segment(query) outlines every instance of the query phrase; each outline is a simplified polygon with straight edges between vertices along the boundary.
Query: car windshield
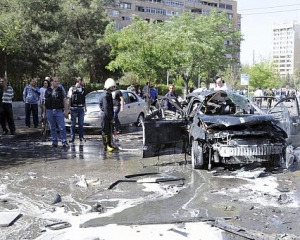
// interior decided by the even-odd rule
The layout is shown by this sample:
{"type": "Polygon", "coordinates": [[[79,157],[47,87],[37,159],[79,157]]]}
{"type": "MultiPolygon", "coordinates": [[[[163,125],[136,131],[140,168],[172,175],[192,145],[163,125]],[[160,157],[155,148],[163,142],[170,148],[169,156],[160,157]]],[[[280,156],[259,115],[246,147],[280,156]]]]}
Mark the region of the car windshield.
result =
{"type": "Polygon", "coordinates": [[[99,100],[101,95],[102,95],[103,92],[92,92],[86,95],[86,104],[99,104],[99,100]]]}

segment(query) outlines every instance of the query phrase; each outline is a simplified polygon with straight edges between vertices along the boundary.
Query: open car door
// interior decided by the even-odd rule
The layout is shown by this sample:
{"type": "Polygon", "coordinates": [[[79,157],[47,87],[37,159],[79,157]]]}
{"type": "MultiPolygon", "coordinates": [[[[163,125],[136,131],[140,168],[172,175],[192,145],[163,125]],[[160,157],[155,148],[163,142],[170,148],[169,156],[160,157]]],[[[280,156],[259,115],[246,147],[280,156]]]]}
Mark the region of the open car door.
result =
{"type": "Polygon", "coordinates": [[[271,114],[275,115],[275,118],[277,122],[277,125],[283,129],[287,134],[288,135],[287,142],[295,148],[300,146],[300,126],[299,103],[297,97],[289,97],[282,99],[278,102],[272,108],[268,110],[268,113],[271,114]]]}
{"type": "Polygon", "coordinates": [[[169,98],[164,97],[157,101],[156,107],[151,106],[150,114],[146,116],[144,122],[142,123],[143,131],[143,158],[184,152],[188,134],[186,129],[187,125],[186,123],[185,112],[182,107],[180,103],[176,100],[169,98]],[[164,101],[167,100],[176,107],[176,112],[171,111],[164,109],[164,101]]]}

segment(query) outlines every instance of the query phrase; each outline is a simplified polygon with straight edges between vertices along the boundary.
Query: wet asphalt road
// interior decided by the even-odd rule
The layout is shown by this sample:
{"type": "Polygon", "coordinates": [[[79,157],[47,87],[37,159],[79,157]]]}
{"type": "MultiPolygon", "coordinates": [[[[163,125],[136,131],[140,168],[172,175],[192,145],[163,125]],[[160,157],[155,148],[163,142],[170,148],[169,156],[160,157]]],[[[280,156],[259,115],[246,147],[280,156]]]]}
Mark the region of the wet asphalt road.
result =
{"type": "Polygon", "coordinates": [[[237,234],[229,234],[226,239],[274,239],[285,234],[293,239],[300,235],[298,216],[299,200],[299,184],[300,176],[297,160],[292,166],[290,170],[267,169],[262,173],[260,178],[250,179],[243,177],[236,177],[236,170],[246,169],[249,173],[254,169],[262,169],[262,165],[234,166],[220,166],[211,171],[191,169],[190,157],[183,154],[176,154],[176,149],[172,149],[174,154],[146,159],[142,159],[142,133],[140,128],[129,127],[117,138],[116,143],[123,149],[110,154],[103,151],[101,137],[93,132],[86,133],[86,140],[81,144],[78,140],[67,149],[50,147],[51,143],[48,138],[38,136],[30,138],[23,138],[7,137],[1,140],[0,147],[0,210],[20,210],[23,216],[10,227],[1,229],[0,239],[33,239],[42,234],[45,225],[53,223],[54,219],[43,217],[43,212],[59,211],[59,208],[76,216],[92,211],[99,212],[99,216],[82,222],[81,227],[99,226],[114,223],[129,225],[134,224],[179,222],[192,221],[213,221],[219,219],[220,228],[226,227],[229,232],[233,232],[233,226],[237,227],[246,236],[242,237],[237,234]],[[143,184],[152,181],[154,177],[167,178],[175,180],[164,182],[143,184]],[[131,175],[148,173],[152,175],[138,176],[131,175]],[[267,185],[272,191],[264,190],[267,185]],[[185,179],[179,181],[173,178],[185,179]]]}

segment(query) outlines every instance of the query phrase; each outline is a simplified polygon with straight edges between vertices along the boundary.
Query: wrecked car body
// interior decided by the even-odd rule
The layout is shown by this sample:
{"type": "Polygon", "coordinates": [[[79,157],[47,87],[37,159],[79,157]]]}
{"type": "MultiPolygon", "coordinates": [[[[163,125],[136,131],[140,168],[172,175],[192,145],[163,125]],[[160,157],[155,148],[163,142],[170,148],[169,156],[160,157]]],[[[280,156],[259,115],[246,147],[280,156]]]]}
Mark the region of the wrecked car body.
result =
{"type": "Polygon", "coordinates": [[[163,98],[157,109],[153,110],[151,114],[147,116],[143,125],[144,142],[143,151],[143,157],[158,156],[164,154],[166,148],[180,149],[178,151],[190,154],[193,168],[198,169],[206,167],[210,169],[213,163],[238,164],[243,164],[255,162],[268,162],[274,165],[287,165],[288,156],[291,152],[287,142],[288,135],[279,125],[273,113],[267,114],[250,101],[243,96],[232,92],[220,91],[207,91],[188,95],[186,105],[173,102],[179,110],[174,113],[170,113],[161,107],[164,100],[163,98]]]}
{"type": "Polygon", "coordinates": [[[288,134],[287,142],[295,148],[300,146],[300,116],[299,101],[297,97],[295,96],[288,97],[279,99],[280,100],[274,100],[277,98],[270,96],[263,96],[263,103],[260,110],[268,114],[271,114],[275,116],[275,122],[288,134]],[[268,106],[267,102],[270,102],[270,105],[268,106]]]}

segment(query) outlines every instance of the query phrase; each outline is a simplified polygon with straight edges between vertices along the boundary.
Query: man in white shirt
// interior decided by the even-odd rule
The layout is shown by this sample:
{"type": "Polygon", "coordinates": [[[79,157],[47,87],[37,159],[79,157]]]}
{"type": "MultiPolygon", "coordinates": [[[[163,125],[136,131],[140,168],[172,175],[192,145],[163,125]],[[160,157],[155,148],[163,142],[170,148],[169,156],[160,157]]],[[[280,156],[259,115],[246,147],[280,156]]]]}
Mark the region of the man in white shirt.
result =
{"type": "Polygon", "coordinates": [[[262,98],[264,95],[264,93],[262,89],[260,88],[258,88],[254,93],[254,99],[257,105],[261,108],[263,98],[262,98]]]}
{"type": "Polygon", "coordinates": [[[216,80],[216,85],[214,90],[223,90],[227,91],[228,90],[226,86],[225,86],[223,81],[221,77],[218,77],[216,80]]]}

